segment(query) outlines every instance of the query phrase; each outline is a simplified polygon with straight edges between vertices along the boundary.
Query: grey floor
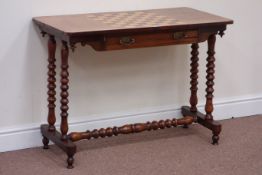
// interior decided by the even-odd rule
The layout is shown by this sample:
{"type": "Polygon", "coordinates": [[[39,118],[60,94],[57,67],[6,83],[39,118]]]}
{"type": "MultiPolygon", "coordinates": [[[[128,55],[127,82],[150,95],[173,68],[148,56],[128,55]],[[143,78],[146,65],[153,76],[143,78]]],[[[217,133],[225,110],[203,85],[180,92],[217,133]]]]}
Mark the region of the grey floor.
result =
{"type": "Polygon", "coordinates": [[[78,151],[75,157],[75,168],[71,170],[65,168],[65,154],[55,146],[51,146],[50,150],[44,150],[40,148],[35,148],[3,153],[0,154],[0,175],[7,175],[76,175],[161,175],[258,175],[262,175],[262,116],[254,116],[222,121],[223,125],[223,129],[219,146],[214,146],[210,144],[211,132],[199,125],[192,125],[189,129],[177,128],[162,130],[131,135],[123,135],[117,137],[77,142],[78,151]]]}

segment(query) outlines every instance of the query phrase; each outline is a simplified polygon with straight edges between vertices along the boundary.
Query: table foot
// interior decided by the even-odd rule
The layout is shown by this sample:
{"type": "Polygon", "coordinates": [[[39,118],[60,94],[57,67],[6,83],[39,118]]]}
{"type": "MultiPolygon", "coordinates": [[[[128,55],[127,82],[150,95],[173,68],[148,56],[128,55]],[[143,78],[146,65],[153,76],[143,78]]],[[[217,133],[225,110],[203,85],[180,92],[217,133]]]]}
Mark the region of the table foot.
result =
{"type": "Polygon", "coordinates": [[[74,160],[73,156],[68,156],[67,162],[68,164],[67,168],[69,169],[73,169],[74,168],[73,164],[74,160]]]}
{"type": "Polygon", "coordinates": [[[61,140],[61,133],[60,133],[56,130],[51,132],[50,130],[49,132],[49,127],[46,123],[45,125],[41,125],[41,132],[43,136],[43,139],[44,149],[48,148],[48,144],[49,140],[53,142],[56,145],[62,149],[68,156],[67,162],[68,166],[66,166],[70,169],[74,168],[73,167],[74,158],[73,157],[76,152],[76,146],[73,142],[69,140],[64,140],[66,141],[61,140]]]}
{"type": "Polygon", "coordinates": [[[48,143],[49,145],[49,139],[47,139],[44,135],[42,141],[43,145],[43,149],[49,149],[48,143]]]}
{"type": "Polygon", "coordinates": [[[190,107],[186,106],[183,106],[181,110],[182,110],[182,114],[185,116],[192,116],[197,118],[197,123],[198,123],[207,128],[211,130],[213,134],[212,139],[212,143],[213,145],[217,145],[219,140],[219,135],[222,129],[222,125],[218,122],[213,120],[209,120],[205,119],[206,115],[198,111],[196,112],[192,112],[190,111],[190,107]]]}
{"type": "Polygon", "coordinates": [[[188,129],[190,127],[187,125],[183,125],[184,130],[185,129],[188,129]]]}
{"type": "Polygon", "coordinates": [[[213,134],[212,139],[213,142],[211,143],[214,145],[218,145],[219,137],[219,135],[213,134]]]}

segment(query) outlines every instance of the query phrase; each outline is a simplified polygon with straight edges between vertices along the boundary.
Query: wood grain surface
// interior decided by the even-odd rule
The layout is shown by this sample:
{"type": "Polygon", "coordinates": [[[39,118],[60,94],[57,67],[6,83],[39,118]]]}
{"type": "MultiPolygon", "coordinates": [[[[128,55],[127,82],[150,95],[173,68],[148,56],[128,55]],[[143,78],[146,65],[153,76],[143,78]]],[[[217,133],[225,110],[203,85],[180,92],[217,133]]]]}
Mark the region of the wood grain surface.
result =
{"type": "Polygon", "coordinates": [[[145,28],[172,27],[185,26],[192,25],[197,26],[215,24],[213,25],[224,24],[230,24],[234,22],[229,19],[214,15],[204,12],[189,8],[184,7],[180,8],[159,9],[151,10],[134,11],[122,12],[114,12],[98,13],[80,14],[70,15],[50,16],[36,17],[32,19],[44,29],[51,28],[59,32],[63,32],[64,34],[85,33],[96,33],[109,31],[116,30],[145,28]]]}

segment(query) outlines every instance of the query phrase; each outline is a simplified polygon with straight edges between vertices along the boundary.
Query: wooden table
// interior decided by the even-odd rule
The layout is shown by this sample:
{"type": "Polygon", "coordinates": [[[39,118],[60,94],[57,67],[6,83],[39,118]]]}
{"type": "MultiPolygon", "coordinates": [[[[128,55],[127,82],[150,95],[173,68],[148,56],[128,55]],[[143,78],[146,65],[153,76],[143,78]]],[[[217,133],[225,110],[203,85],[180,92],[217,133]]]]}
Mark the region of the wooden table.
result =
{"type": "Polygon", "coordinates": [[[189,8],[172,8],[166,9],[120,12],[116,12],[85,14],[54,16],[36,17],[32,19],[40,29],[43,35],[49,35],[48,46],[48,116],[47,118],[48,124],[41,125],[41,130],[43,138],[44,149],[48,149],[49,139],[67,153],[68,157],[67,162],[69,168],[73,168],[74,156],[76,152],[76,146],[73,142],[85,139],[116,136],[119,134],[125,134],[162,129],[182,125],[186,127],[194,122],[196,122],[211,130],[213,134],[212,140],[213,144],[217,144],[221,130],[221,124],[213,120],[213,101],[215,64],[215,49],[216,35],[218,34],[222,37],[227,25],[233,23],[232,20],[203,12],[189,8]],[[74,50],[79,42],[82,46],[89,45],[98,51],[118,50],[136,48],[171,45],[182,44],[192,44],[191,71],[190,81],[191,87],[190,106],[181,107],[184,118],[180,119],[172,119],[127,125],[120,127],[114,127],[102,128],[97,130],[82,132],[75,132],[68,134],[68,105],[69,101],[68,97],[69,81],[68,62],[69,48],[74,50]],[[199,43],[204,41],[208,42],[207,70],[205,115],[198,111],[197,106],[198,99],[197,94],[198,86],[198,53],[199,43]],[[55,126],[56,118],[55,114],[56,88],[56,67],[55,63],[56,39],[62,41],[61,56],[61,77],[60,84],[61,122],[60,127],[61,133],[56,130],[55,126]]]}

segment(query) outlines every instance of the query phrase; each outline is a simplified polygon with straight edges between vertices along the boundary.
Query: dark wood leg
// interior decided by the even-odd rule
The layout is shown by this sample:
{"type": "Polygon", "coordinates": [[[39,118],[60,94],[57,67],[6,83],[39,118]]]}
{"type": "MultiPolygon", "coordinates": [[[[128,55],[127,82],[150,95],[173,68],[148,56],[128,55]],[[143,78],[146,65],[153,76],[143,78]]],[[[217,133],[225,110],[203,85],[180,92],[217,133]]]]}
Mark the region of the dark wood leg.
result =
{"type": "Polygon", "coordinates": [[[68,85],[69,81],[68,77],[69,77],[68,67],[69,67],[68,63],[68,59],[69,51],[67,43],[63,41],[62,43],[61,56],[62,61],[61,62],[61,95],[60,93],[61,98],[60,103],[61,101],[61,108],[60,106],[61,112],[61,123],[60,127],[61,133],[62,134],[61,138],[63,141],[67,141],[68,123],[67,119],[68,117],[68,112],[67,112],[69,108],[68,105],[69,101],[68,98],[69,94],[68,91],[69,87],[68,85]]]}
{"type": "MultiPolygon", "coordinates": [[[[207,77],[206,75],[207,80],[206,85],[207,85],[206,92],[206,102],[205,109],[206,113],[205,120],[213,120],[213,114],[212,116],[213,108],[213,97],[214,87],[213,89],[214,84],[214,80],[215,76],[214,77],[215,69],[215,59],[214,54],[215,56],[215,50],[216,34],[212,34],[214,35],[210,35],[208,39],[208,52],[207,65],[207,77]]],[[[212,141],[213,139],[213,144],[218,144],[219,136],[220,131],[221,133],[221,126],[217,128],[213,128],[213,134],[212,141]]]]}
{"type": "MultiPolygon", "coordinates": [[[[55,92],[56,84],[56,80],[55,75],[56,77],[56,70],[55,72],[56,67],[55,63],[56,59],[55,58],[56,46],[56,42],[54,36],[50,35],[48,41],[48,74],[47,72],[48,77],[47,82],[48,80],[48,86],[47,84],[48,92],[47,91],[48,99],[47,97],[48,105],[48,115],[47,119],[48,125],[48,131],[53,132],[56,130],[55,127],[56,118],[55,114],[55,110],[56,104],[55,106],[56,96],[56,90],[55,92]]],[[[44,144],[43,149],[47,149],[49,148],[48,146],[49,142],[48,138],[43,135],[42,143],[44,144]]]]}
{"type": "Polygon", "coordinates": [[[206,93],[206,103],[205,107],[206,115],[205,119],[208,120],[213,120],[213,114],[212,116],[213,108],[213,97],[214,87],[213,89],[214,84],[215,62],[215,56],[214,58],[215,53],[215,49],[216,35],[214,34],[212,35],[210,35],[208,39],[208,52],[207,63],[207,73],[206,80],[207,78],[206,86],[207,84],[206,93]]]}
{"type": "MultiPolygon", "coordinates": [[[[198,99],[197,94],[198,86],[197,88],[198,82],[198,68],[199,64],[198,63],[199,59],[198,57],[199,53],[198,50],[199,46],[198,43],[193,43],[191,47],[192,49],[191,56],[192,54],[191,61],[191,71],[190,69],[191,74],[190,79],[191,77],[190,85],[191,83],[190,92],[191,90],[190,103],[191,107],[190,108],[191,112],[197,112],[197,107],[198,99]]],[[[184,125],[184,128],[188,128],[188,125],[184,125]]]]}
{"type": "MultiPolygon", "coordinates": [[[[68,63],[68,59],[69,51],[67,43],[63,41],[62,43],[61,58],[62,59],[61,64],[61,95],[60,93],[61,99],[61,123],[60,129],[61,131],[61,140],[64,142],[69,142],[67,134],[68,130],[68,119],[67,121],[68,115],[68,109],[69,109],[68,105],[69,101],[68,99],[69,93],[68,94],[69,84],[68,86],[69,80],[69,74],[68,70],[69,66],[68,63]]],[[[74,158],[73,157],[75,153],[75,150],[67,150],[67,153],[68,157],[67,162],[68,166],[67,167],[68,169],[72,169],[73,167],[74,158]]]]}
{"type": "Polygon", "coordinates": [[[56,104],[55,106],[56,96],[56,90],[55,92],[56,84],[56,80],[55,75],[56,77],[56,70],[55,72],[56,67],[55,63],[56,59],[55,60],[56,42],[54,36],[49,35],[48,46],[48,87],[48,100],[48,117],[49,131],[53,132],[54,130],[55,132],[55,126],[54,126],[56,121],[55,110],[56,104]]]}
{"type": "Polygon", "coordinates": [[[191,62],[191,77],[190,75],[191,80],[190,85],[191,83],[191,89],[190,87],[191,93],[190,99],[191,109],[190,107],[191,112],[197,112],[197,107],[198,99],[197,95],[198,87],[197,88],[198,82],[198,68],[199,64],[198,63],[199,59],[198,57],[199,53],[198,50],[199,46],[198,43],[194,43],[193,45],[192,43],[192,50],[191,55],[192,53],[191,62]]]}
{"type": "Polygon", "coordinates": [[[48,124],[41,125],[41,132],[43,136],[42,141],[44,145],[44,149],[48,149],[48,144],[50,140],[63,150],[63,151],[67,153],[68,157],[67,162],[69,169],[73,168],[74,157],[73,157],[76,152],[76,145],[72,141],[68,139],[67,135],[68,129],[68,124],[67,119],[68,115],[67,110],[68,112],[68,88],[69,90],[68,81],[69,83],[68,75],[69,77],[68,68],[68,56],[69,52],[68,47],[66,42],[62,42],[61,57],[62,60],[61,65],[61,95],[60,93],[61,99],[61,126],[60,124],[61,133],[58,132],[54,126],[56,120],[55,115],[55,93],[56,95],[55,88],[55,50],[56,46],[54,38],[50,36],[48,44],[49,52],[49,61],[48,68],[49,68],[48,75],[49,75],[48,82],[48,89],[49,89],[48,93],[49,97],[48,99],[49,105],[48,104],[49,111],[48,120],[48,124]]]}
{"type": "Polygon", "coordinates": [[[215,56],[215,50],[216,34],[213,34],[209,36],[208,40],[208,44],[207,71],[207,77],[206,75],[207,80],[206,85],[207,85],[206,92],[206,101],[205,110],[206,114],[199,112],[195,106],[197,102],[195,91],[196,90],[197,90],[194,85],[197,82],[193,82],[197,79],[194,80],[191,76],[192,81],[191,82],[192,87],[191,88],[191,97],[190,101],[191,107],[187,107],[187,106],[182,107],[182,114],[185,116],[192,116],[197,117],[197,122],[207,128],[211,130],[213,134],[212,141],[213,144],[218,144],[219,137],[220,131],[221,133],[222,128],[221,124],[213,120],[213,114],[212,116],[213,108],[213,97],[214,87],[213,89],[214,84],[214,80],[215,76],[214,77],[215,69],[215,59],[214,54],[215,56]]]}

